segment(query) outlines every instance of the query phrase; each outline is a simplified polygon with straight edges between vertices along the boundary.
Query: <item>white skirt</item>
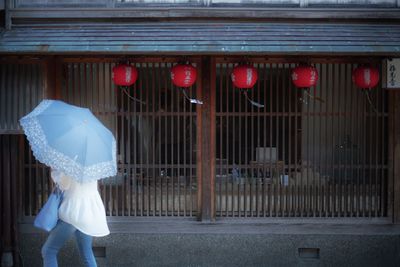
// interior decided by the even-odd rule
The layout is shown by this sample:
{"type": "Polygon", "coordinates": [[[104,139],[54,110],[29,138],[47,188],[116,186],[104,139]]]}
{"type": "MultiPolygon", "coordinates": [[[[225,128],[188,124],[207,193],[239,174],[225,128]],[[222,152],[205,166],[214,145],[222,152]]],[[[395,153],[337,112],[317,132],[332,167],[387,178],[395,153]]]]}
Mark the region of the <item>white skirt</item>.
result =
{"type": "Polygon", "coordinates": [[[107,224],[105,211],[103,203],[97,189],[97,181],[86,183],[79,183],[72,178],[65,176],[60,179],[53,179],[59,183],[61,188],[64,192],[63,200],[59,209],[59,218],[63,221],[72,225],[80,231],[88,235],[99,237],[108,235],[110,232],[107,224]]]}

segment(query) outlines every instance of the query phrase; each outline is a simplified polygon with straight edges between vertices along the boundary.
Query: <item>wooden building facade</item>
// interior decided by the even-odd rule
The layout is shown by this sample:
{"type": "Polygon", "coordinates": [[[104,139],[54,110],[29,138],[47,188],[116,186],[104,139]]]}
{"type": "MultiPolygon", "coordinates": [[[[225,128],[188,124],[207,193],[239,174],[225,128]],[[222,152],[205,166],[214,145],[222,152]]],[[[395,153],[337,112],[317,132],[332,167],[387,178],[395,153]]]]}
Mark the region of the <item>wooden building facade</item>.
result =
{"type": "Polygon", "coordinates": [[[375,1],[321,1],[313,0],[260,1],[43,1],[10,0],[4,2],[4,29],[0,31],[0,144],[1,148],[0,191],[2,254],[5,261],[11,254],[18,267],[21,235],[38,232],[32,225],[33,219],[51,192],[49,169],[35,160],[17,120],[34,108],[42,99],[50,98],[89,108],[115,134],[118,144],[118,176],[100,181],[99,186],[112,233],[135,233],[138,222],[145,232],[152,232],[147,222],[157,222],[166,232],[170,222],[187,223],[186,229],[193,229],[205,223],[218,224],[243,223],[256,226],[261,223],[306,224],[393,225],[400,223],[399,137],[400,97],[398,91],[385,89],[386,61],[400,56],[400,2],[395,0],[375,1]],[[254,65],[260,78],[247,97],[264,104],[264,109],[253,106],[241,91],[233,87],[230,76],[234,65],[245,62],[254,65]],[[185,90],[189,97],[203,100],[203,106],[190,103],[181,90],[171,83],[170,70],[173,64],[187,60],[198,69],[198,78],[195,85],[185,90]],[[128,90],[134,100],[113,84],[111,74],[114,66],[127,60],[139,70],[139,81],[128,90]],[[358,66],[367,64],[380,69],[381,83],[369,92],[358,89],[352,82],[352,71],[358,66]],[[291,82],[291,69],[305,63],[315,66],[319,74],[318,84],[307,91],[298,89],[291,82]]]}

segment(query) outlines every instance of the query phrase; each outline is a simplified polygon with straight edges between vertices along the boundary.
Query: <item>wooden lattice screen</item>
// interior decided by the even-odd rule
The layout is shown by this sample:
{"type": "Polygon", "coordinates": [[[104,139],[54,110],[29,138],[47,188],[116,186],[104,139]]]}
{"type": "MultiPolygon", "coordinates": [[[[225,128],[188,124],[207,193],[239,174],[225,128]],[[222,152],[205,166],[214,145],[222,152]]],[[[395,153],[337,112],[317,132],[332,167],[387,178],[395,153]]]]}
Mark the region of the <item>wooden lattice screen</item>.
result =
{"type": "MultiPolygon", "coordinates": [[[[255,63],[259,76],[259,81],[249,94],[252,99],[266,105],[262,110],[252,106],[240,91],[232,87],[230,76],[234,64],[221,62],[216,67],[216,148],[215,207],[217,217],[388,217],[389,172],[388,167],[388,123],[387,92],[379,86],[367,94],[354,86],[351,80],[351,72],[357,65],[342,63],[316,63],[320,78],[317,86],[309,91],[311,97],[306,95],[305,91],[294,88],[290,81],[290,70],[296,65],[287,63],[255,63]]],[[[133,100],[112,84],[111,70],[115,63],[108,61],[86,62],[79,60],[64,62],[60,98],[70,103],[88,107],[113,131],[118,140],[118,160],[119,172],[117,176],[100,182],[100,190],[108,216],[198,216],[197,199],[196,154],[198,147],[196,143],[197,119],[196,107],[188,102],[180,91],[171,84],[169,70],[173,63],[155,62],[136,63],[139,73],[139,81],[128,92],[143,103],[133,100]]],[[[21,134],[16,118],[25,114],[39,102],[44,92],[35,90],[41,87],[42,72],[40,67],[18,66],[6,67],[1,68],[1,77],[13,77],[2,80],[1,104],[2,116],[1,125],[12,129],[14,134],[21,134]],[[3,89],[10,86],[18,89],[12,93],[3,89]]],[[[24,148],[19,151],[23,160],[21,208],[23,216],[34,216],[46,200],[51,189],[49,170],[34,159],[26,141],[24,148]]],[[[187,90],[188,94],[195,98],[195,87],[187,90]]]]}
{"type": "MultiPolygon", "coordinates": [[[[107,215],[112,216],[196,216],[196,199],[197,195],[195,145],[196,147],[196,111],[195,106],[189,103],[177,88],[171,84],[169,70],[173,66],[169,63],[140,63],[136,64],[139,74],[138,82],[127,91],[135,100],[126,95],[121,88],[115,87],[111,79],[111,70],[115,63],[69,63],[64,66],[66,77],[62,93],[62,99],[74,104],[89,107],[114,133],[118,141],[118,154],[119,176],[102,180],[100,184],[101,194],[106,206],[107,215]]],[[[194,95],[195,89],[191,88],[187,92],[194,95]]]]}
{"type": "Polygon", "coordinates": [[[262,109],[252,106],[242,93],[232,87],[230,76],[233,65],[224,63],[217,66],[216,136],[217,140],[216,171],[216,215],[223,217],[387,217],[388,157],[387,93],[379,86],[368,93],[357,88],[352,83],[351,74],[356,65],[348,64],[316,64],[320,77],[317,86],[309,91],[295,88],[290,81],[291,69],[296,66],[292,64],[265,63],[255,64],[260,76],[255,88],[249,91],[249,95],[255,100],[266,105],[262,109]]]}

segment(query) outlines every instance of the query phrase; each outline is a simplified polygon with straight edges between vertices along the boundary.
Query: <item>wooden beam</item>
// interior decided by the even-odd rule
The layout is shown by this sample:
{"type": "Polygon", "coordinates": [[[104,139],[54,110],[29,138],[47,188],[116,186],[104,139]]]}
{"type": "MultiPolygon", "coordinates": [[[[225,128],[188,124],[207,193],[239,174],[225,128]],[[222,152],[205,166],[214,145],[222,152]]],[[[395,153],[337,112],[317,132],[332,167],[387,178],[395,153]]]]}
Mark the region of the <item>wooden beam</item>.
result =
{"type": "MultiPolygon", "coordinates": [[[[140,55],[136,56],[118,55],[104,55],[94,56],[82,55],[80,56],[65,56],[60,59],[63,63],[118,63],[121,61],[128,61],[131,63],[174,63],[182,61],[182,55],[178,56],[148,56],[140,55]]],[[[191,62],[200,62],[201,57],[199,56],[184,57],[191,62]]]]}
{"type": "Polygon", "coordinates": [[[207,56],[202,59],[200,67],[199,79],[201,80],[201,86],[198,87],[197,96],[195,96],[203,101],[203,105],[198,105],[197,109],[199,116],[198,115],[197,135],[198,156],[197,160],[198,164],[199,190],[198,194],[199,202],[200,220],[204,222],[210,222],[215,220],[215,169],[215,87],[216,78],[215,75],[215,59],[207,56]]]}
{"type": "Polygon", "coordinates": [[[19,8],[10,10],[10,14],[11,18],[26,19],[44,19],[43,23],[48,23],[55,19],[85,19],[90,18],[113,19],[146,19],[167,18],[171,19],[188,18],[194,19],[205,18],[223,18],[239,20],[249,19],[249,20],[298,19],[332,19],[351,20],[355,19],[364,21],[374,19],[400,20],[400,9],[393,8],[262,8],[240,7],[202,7],[198,8],[188,7],[179,8],[141,7],[134,8],[130,7],[118,8],[91,8],[83,7],[77,8],[45,7],[38,7],[36,8],[19,8]]]}

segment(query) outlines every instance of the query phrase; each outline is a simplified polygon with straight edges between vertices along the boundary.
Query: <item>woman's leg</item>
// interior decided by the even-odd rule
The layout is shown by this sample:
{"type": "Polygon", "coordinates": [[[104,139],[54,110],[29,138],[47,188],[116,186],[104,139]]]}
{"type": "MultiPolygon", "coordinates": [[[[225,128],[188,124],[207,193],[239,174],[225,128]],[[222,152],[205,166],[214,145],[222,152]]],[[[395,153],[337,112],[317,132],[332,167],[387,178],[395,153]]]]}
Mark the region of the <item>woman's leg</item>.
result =
{"type": "Polygon", "coordinates": [[[41,251],[43,259],[43,267],[58,267],[57,258],[57,254],[64,244],[72,235],[76,230],[73,226],[64,222],[59,220],[55,228],[51,231],[49,236],[48,236],[47,240],[43,246],[41,251]]]}
{"type": "Polygon", "coordinates": [[[76,239],[80,254],[84,262],[84,265],[88,267],[97,267],[96,261],[93,253],[92,246],[92,236],[87,235],[77,230],[75,233],[76,239]]]}

